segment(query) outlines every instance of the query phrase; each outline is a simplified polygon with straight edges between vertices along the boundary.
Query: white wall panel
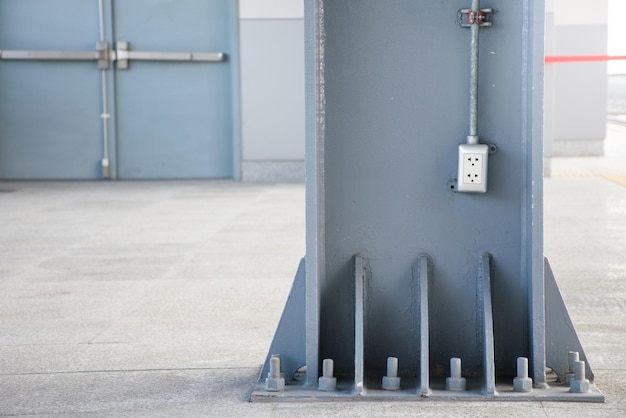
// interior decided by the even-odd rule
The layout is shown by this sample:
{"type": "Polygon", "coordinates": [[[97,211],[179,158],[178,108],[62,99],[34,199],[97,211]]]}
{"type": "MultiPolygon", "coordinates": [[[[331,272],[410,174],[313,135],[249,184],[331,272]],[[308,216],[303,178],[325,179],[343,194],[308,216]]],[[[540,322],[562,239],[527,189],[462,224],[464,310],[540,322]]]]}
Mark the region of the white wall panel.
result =
{"type": "Polygon", "coordinates": [[[304,26],[302,20],[244,20],[240,24],[241,60],[242,117],[243,160],[304,160],[304,26]]]}
{"type": "Polygon", "coordinates": [[[240,19],[274,19],[303,18],[303,0],[239,0],[240,14],[240,19]]]}
{"type": "Polygon", "coordinates": [[[601,25],[607,23],[608,15],[608,0],[595,0],[591,2],[588,0],[552,0],[555,13],[555,23],[557,26],[574,25],[601,25]]]}

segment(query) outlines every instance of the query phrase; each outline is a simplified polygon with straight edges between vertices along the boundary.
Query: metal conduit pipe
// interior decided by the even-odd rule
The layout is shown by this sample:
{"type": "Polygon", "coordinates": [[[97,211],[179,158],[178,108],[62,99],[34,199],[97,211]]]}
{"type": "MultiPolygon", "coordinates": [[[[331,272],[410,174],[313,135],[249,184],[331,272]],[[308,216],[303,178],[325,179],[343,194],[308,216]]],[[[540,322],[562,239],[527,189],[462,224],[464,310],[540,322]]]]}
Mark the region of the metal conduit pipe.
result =
{"type": "MultiPolygon", "coordinates": [[[[478,79],[479,57],[479,28],[480,28],[478,19],[474,18],[470,26],[471,33],[470,54],[470,98],[469,121],[469,134],[467,138],[468,144],[479,144],[479,139],[477,130],[478,110],[478,79]]],[[[472,0],[471,7],[472,12],[477,16],[480,9],[480,0],[472,0]]]]}
{"type": "MultiPolygon", "coordinates": [[[[469,134],[467,137],[467,144],[479,144],[478,129],[478,33],[480,28],[478,19],[474,19],[470,26],[471,35],[470,50],[470,111],[469,134]]],[[[480,0],[472,0],[472,4],[471,8],[473,13],[477,15],[480,9],[480,0]]]]}
{"type": "MultiPolygon", "coordinates": [[[[108,142],[109,138],[108,129],[108,121],[110,117],[108,110],[108,96],[107,69],[103,68],[101,71],[102,106],[102,112],[101,114],[103,130],[103,157],[101,162],[103,178],[108,179],[110,178],[109,145],[108,142]]],[[[106,42],[105,35],[104,8],[103,0],[99,0],[99,15],[100,37],[100,42],[102,43],[106,42]]]]}

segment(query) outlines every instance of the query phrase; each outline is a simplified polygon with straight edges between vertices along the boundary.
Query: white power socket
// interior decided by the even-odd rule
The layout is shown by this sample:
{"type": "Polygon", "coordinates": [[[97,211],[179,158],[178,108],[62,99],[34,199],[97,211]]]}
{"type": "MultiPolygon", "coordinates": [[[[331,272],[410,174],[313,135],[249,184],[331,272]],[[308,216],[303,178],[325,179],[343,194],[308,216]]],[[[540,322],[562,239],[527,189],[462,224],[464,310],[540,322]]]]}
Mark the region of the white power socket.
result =
{"type": "Polygon", "coordinates": [[[484,144],[461,144],[459,147],[457,190],[459,192],[474,193],[487,193],[487,188],[488,160],[489,150],[488,145],[484,144]]]}

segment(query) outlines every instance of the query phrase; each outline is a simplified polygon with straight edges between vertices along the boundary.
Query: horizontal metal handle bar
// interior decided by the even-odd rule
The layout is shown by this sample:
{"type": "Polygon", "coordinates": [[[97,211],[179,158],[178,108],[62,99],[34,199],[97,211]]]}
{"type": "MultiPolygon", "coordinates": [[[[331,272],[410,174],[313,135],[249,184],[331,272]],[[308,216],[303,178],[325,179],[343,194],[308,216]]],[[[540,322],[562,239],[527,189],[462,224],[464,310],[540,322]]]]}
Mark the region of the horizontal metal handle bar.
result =
{"type": "Polygon", "coordinates": [[[4,50],[0,52],[0,59],[5,60],[49,60],[72,61],[92,61],[101,59],[102,51],[38,51],[16,50],[4,50]]]}
{"type": "Polygon", "coordinates": [[[161,52],[137,51],[119,50],[116,51],[116,56],[117,60],[159,61],[176,61],[199,62],[222,62],[225,58],[225,54],[220,52],[213,53],[209,52],[161,52]]]}
{"type": "MultiPolygon", "coordinates": [[[[122,60],[157,61],[207,62],[221,62],[225,60],[226,54],[221,52],[169,52],[131,51],[118,49],[117,51],[110,51],[107,58],[111,61],[122,60]]],[[[0,53],[0,60],[40,60],[63,61],[91,61],[106,60],[106,55],[104,50],[96,51],[39,51],[17,50],[2,50],[0,53]]]]}

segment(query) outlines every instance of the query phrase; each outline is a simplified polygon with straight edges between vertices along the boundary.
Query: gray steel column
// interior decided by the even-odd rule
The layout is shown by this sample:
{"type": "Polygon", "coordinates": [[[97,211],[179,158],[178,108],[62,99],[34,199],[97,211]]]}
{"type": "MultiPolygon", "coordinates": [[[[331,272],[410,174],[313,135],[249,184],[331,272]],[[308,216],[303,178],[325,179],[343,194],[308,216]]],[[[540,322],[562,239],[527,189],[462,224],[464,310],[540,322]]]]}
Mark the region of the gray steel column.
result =
{"type": "MultiPolygon", "coordinates": [[[[543,0],[493,1],[494,9],[479,9],[478,1],[471,2],[475,11],[457,8],[463,3],[434,2],[362,0],[306,0],[307,60],[307,171],[306,338],[307,386],[287,385],[283,398],[349,400],[363,398],[419,400],[423,397],[455,399],[567,400],[598,401],[605,399],[595,386],[589,393],[572,395],[563,387],[545,387],[546,327],[542,224],[542,138],[543,0]],[[449,183],[457,173],[459,139],[467,135],[467,102],[481,109],[481,135],[499,150],[489,158],[490,189],[480,196],[450,191],[449,183]],[[398,391],[378,390],[373,379],[383,374],[385,359],[397,358],[404,374],[420,370],[414,387],[398,391]],[[529,355],[537,390],[524,394],[497,388],[495,375],[514,379],[517,357],[529,355]],[[463,393],[440,390],[451,358],[461,358],[468,385],[463,393]],[[467,31],[459,28],[458,16],[469,19],[460,26],[472,27],[473,47],[480,27],[491,26],[480,35],[481,49],[488,52],[480,68],[480,98],[476,89],[478,48],[473,48],[471,63],[467,62],[467,31]],[[338,391],[317,391],[320,358],[333,359],[338,391]],[[470,67],[473,82],[467,87],[470,67]],[[473,381],[482,377],[480,388],[473,381]]],[[[554,325],[567,314],[562,303],[556,303],[553,289],[549,324],[554,325]]],[[[550,349],[551,356],[567,355],[567,346],[550,349]]],[[[470,134],[477,134],[477,114],[472,112],[470,134]]],[[[252,398],[268,399],[272,394],[255,392],[252,398]]],[[[575,332],[568,332],[567,340],[575,344],[575,332]]]]}
{"type": "Polygon", "coordinates": [[[307,385],[317,386],[319,371],[320,294],[320,286],[324,280],[325,250],[324,241],[319,235],[325,226],[324,193],[325,183],[324,170],[325,112],[324,89],[324,53],[325,49],[324,38],[324,0],[305,0],[305,44],[307,51],[316,51],[305,55],[305,77],[308,94],[306,96],[305,108],[307,113],[305,142],[306,154],[306,227],[306,312],[305,316],[306,340],[307,385]]]}

